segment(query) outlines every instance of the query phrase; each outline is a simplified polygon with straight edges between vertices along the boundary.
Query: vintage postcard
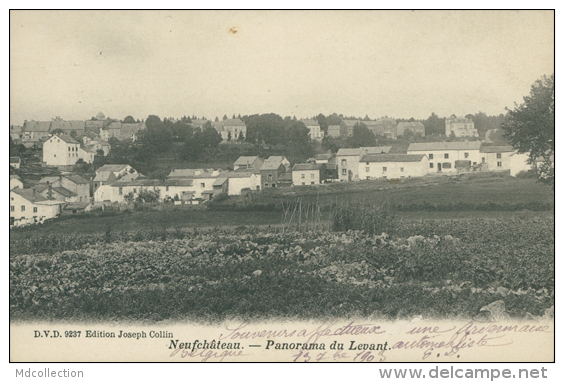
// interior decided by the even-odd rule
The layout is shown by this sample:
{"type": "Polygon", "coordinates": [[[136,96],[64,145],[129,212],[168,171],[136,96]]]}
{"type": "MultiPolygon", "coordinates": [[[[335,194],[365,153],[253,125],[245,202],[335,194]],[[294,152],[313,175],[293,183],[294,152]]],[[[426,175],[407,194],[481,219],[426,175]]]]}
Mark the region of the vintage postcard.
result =
{"type": "MultiPolygon", "coordinates": [[[[10,362],[554,362],[555,242],[554,135],[554,11],[426,11],[211,11],[15,10],[10,12],[10,231],[9,246],[10,362]]],[[[50,367],[20,372],[49,377],[61,370],[50,367]]],[[[454,367],[444,372],[459,377],[454,367]]]]}

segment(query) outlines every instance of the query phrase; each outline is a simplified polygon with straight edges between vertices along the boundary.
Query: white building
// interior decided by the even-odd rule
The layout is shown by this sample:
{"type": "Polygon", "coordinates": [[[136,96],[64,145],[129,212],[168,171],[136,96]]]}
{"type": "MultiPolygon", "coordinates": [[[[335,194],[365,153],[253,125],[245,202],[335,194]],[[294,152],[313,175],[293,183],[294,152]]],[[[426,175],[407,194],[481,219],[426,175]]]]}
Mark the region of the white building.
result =
{"type": "Polygon", "coordinates": [[[237,171],[233,172],[230,172],[226,174],[222,174],[221,177],[227,177],[228,181],[227,190],[228,195],[241,195],[243,189],[248,189],[252,191],[256,191],[260,190],[260,183],[261,181],[260,172],[258,173],[251,171],[237,171]]]}
{"type": "Polygon", "coordinates": [[[511,166],[510,160],[511,156],[516,150],[511,146],[482,146],[480,150],[482,171],[499,171],[510,170],[511,166]]]}
{"type": "Polygon", "coordinates": [[[294,186],[307,185],[317,185],[325,182],[326,178],[326,164],[322,163],[295,163],[292,169],[292,183],[294,186]]]}
{"type": "Polygon", "coordinates": [[[474,127],[474,123],[471,119],[467,118],[460,118],[453,114],[453,115],[445,120],[445,132],[448,137],[452,134],[457,137],[478,137],[478,131],[474,127]]]}
{"type": "Polygon", "coordinates": [[[18,175],[10,175],[10,190],[11,190],[15,188],[19,188],[23,189],[24,187],[23,183],[18,175]]]}
{"type": "Polygon", "coordinates": [[[78,141],[67,135],[54,135],[43,143],[43,162],[49,166],[73,166],[80,157],[80,151],[79,153],[80,145],[78,141]]]}
{"type": "Polygon", "coordinates": [[[336,155],[336,162],[338,173],[338,179],[341,181],[355,181],[360,180],[359,173],[359,164],[361,156],[369,154],[386,154],[391,150],[391,146],[384,146],[380,147],[372,147],[350,148],[340,148],[336,155]]]}
{"type": "Polygon", "coordinates": [[[321,129],[319,124],[316,120],[310,119],[304,119],[306,120],[301,120],[308,129],[308,135],[312,141],[315,141],[320,142],[323,140],[325,133],[321,129]]]}
{"type": "Polygon", "coordinates": [[[420,122],[399,122],[397,125],[397,136],[403,136],[407,131],[411,131],[414,134],[420,134],[421,136],[425,136],[425,126],[420,122]]]}
{"type": "Polygon", "coordinates": [[[365,155],[361,158],[359,166],[359,179],[401,179],[413,177],[421,177],[427,175],[429,171],[428,159],[426,155],[422,154],[378,154],[374,155],[365,155]]]}
{"type": "Polygon", "coordinates": [[[43,184],[50,185],[54,187],[62,187],[66,189],[71,191],[76,194],[76,202],[88,202],[91,200],[90,193],[90,181],[87,180],[78,175],[74,174],[67,174],[65,175],[55,176],[51,176],[45,177],[40,180],[39,184],[43,184]]]}
{"type": "Polygon", "coordinates": [[[471,141],[469,142],[435,142],[413,143],[408,147],[407,154],[423,154],[427,156],[429,163],[429,173],[458,173],[457,165],[466,165],[475,166],[481,162],[480,150],[481,142],[477,141],[471,141]]]}
{"type": "Polygon", "coordinates": [[[535,166],[529,162],[530,157],[528,153],[518,153],[515,151],[509,154],[509,164],[510,176],[515,176],[524,170],[526,172],[531,170],[535,166]]]}
{"type": "Polygon", "coordinates": [[[62,208],[66,203],[61,201],[49,200],[42,196],[32,189],[16,188],[10,191],[10,226],[15,226],[29,224],[33,224],[56,217],[62,212],[62,208]]]}
{"type": "MultiPolygon", "coordinates": [[[[158,191],[160,200],[168,198],[178,200],[190,200],[194,197],[201,197],[202,190],[200,186],[192,180],[184,179],[169,179],[163,180],[153,179],[140,178],[132,180],[122,180],[109,184],[101,185],[95,192],[94,197],[96,202],[109,202],[122,204],[127,203],[126,196],[130,194],[136,198],[142,190],[154,191],[158,191]]],[[[209,188],[211,190],[211,182],[209,188]]]]}
{"type": "Polygon", "coordinates": [[[243,169],[253,169],[260,170],[260,168],[263,162],[264,161],[257,156],[241,156],[233,163],[234,170],[243,169]]]}

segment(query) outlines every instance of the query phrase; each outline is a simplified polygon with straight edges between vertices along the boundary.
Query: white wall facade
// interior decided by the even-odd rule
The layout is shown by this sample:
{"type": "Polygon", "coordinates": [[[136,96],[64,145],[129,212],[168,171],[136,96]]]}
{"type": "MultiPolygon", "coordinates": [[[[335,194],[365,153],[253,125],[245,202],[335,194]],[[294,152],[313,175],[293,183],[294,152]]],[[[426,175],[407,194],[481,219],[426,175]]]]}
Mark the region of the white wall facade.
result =
{"type": "Polygon", "coordinates": [[[465,149],[463,150],[416,150],[408,150],[407,154],[423,154],[427,156],[428,160],[429,173],[435,173],[439,172],[444,173],[456,173],[455,162],[457,160],[470,160],[473,166],[481,163],[480,149],[465,149]],[[449,164],[445,167],[445,163],[449,164]],[[440,165],[440,171],[439,168],[439,163],[440,165]]]}
{"type": "Polygon", "coordinates": [[[359,165],[359,179],[402,179],[412,177],[421,177],[427,175],[429,172],[429,160],[424,156],[421,161],[417,162],[361,162],[359,165]]]}
{"type": "Polygon", "coordinates": [[[294,186],[309,185],[316,185],[320,184],[320,170],[297,170],[292,172],[292,182],[294,186]]]}
{"type": "Polygon", "coordinates": [[[359,155],[349,155],[343,156],[337,155],[336,158],[338,171],[339,181],[354,181],[359,180],[359,175],[358,171],[359,167],[359,155]]]}
{"type": "Polygon", "coordinates": [[[56,136],[53,136],[43,144],[43,162],[50,166],[65,166],[74,165],[80,157],[79,150],[81,146],[77,143],[68,143],[56,136]]]}

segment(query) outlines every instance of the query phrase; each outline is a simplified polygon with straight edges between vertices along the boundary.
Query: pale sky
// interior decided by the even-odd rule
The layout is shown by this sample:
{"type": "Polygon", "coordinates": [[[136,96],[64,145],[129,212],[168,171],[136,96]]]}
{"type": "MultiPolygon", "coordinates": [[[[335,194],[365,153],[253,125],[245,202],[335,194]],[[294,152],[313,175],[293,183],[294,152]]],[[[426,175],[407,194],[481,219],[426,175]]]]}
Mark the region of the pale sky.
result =
{"type": "Polygon", "coordinates": [[[319,113],[379,117],[386,115],[395,118],[427,118],[433,111],[440,116],[463,115],[480,111],[495,116],[521,102],[535,80],[554,71],[554,15],[551,11],[12,11],[10,22],[10,124],[22,125],[24,120],[49,120],[56,116],[69,120],[88,119],[101,111],[108,117],[121,119],[128,115],[142,119],[153,113],[161,117],[204,116],[209,118],[271,112],[305,118],[319,113]]]}

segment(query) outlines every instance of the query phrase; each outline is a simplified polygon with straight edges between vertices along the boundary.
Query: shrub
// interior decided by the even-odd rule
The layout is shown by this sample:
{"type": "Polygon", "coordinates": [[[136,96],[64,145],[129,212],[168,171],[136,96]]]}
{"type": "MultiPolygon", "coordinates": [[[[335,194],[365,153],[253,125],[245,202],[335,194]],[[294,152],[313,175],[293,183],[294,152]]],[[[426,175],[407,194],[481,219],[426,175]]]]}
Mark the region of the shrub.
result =
{"type": "Polygon", "coordinates": [[[384,232],[388,234],[393,234],[396,229],[396,216],[388,205],[376,206],[358,203],[344,203],[336,206],[331,213],[331,226],[333,231],[361,230],[369,234],[380,234],[384,232]]]}

